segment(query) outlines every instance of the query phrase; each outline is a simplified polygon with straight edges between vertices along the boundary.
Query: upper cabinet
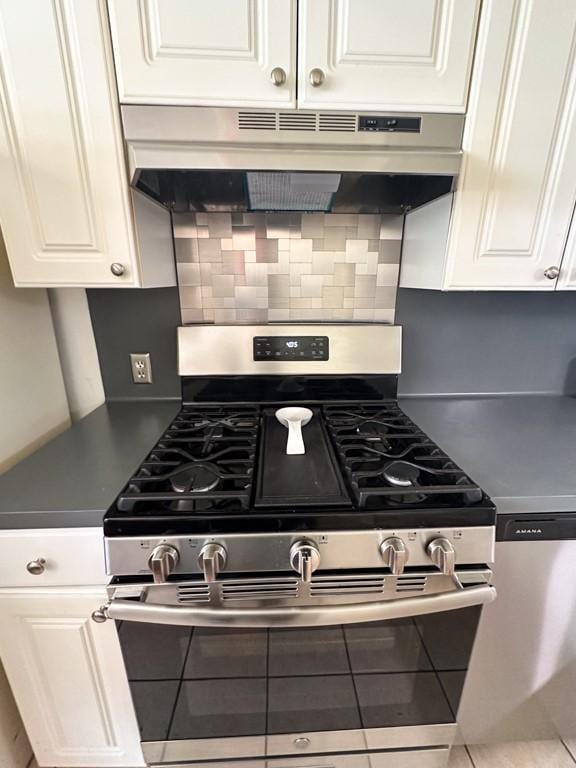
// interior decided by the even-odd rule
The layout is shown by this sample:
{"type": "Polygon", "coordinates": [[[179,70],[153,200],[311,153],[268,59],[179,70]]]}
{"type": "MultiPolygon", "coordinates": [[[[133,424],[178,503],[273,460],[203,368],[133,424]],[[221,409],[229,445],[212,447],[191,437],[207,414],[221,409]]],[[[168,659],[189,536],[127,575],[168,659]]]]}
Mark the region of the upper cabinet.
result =
{"type": "Polygon", "coordinates": [[[439,202],[427,210],[415,211],[407,216],[401,285],[409,287],[502,290],[550,290],[576,287],[576,233],[569,234],[576,198],[576,3],[572,0],[493,0],[484,3],[464,138],[464,159],[452,210],[447,247],[429,247],[426,233],[449,231],[434,219],[450,216],[450,205],[439,202]]]}
{"type": "Polygon", "coordinates": [[[226,106],[294,107],[296,103],[296,0],[180,0],[109,0],[110,19],[114,44],[120,99],[121,103],[226,106]]]}
{"type": "Polygon", "coordinates": [[[0,222],[15,284],[19,286],[117,286],[166,285],[173,281],[173,265],[158,253],[150,266],[143,255],[133,221],[133,204],[146,208],[145,216],[154,217],[158,227],[165,226],[169,232],[169,213],[149,201],[132,201],[127,180],[105,0],[54,0],[50,2],[0,0],[0,222]]]}
{"type": "Polygon", "coordinates": [[[301,0],[299,6],[298,47],[299,65],[298,104],[305,108],[444,112],[465,113],[480,0],[313,0],[301,0]]]}
{"type": "Polygon", "coordinates": [[[261,107],[286,107],[451,112],[465,112],[480,0],[409,0],[400,4],[395,0],[300,0],[298,21],[296,17],[296,0],[154,0],[109,0],[109,6],[121,103],[261,107]]]}

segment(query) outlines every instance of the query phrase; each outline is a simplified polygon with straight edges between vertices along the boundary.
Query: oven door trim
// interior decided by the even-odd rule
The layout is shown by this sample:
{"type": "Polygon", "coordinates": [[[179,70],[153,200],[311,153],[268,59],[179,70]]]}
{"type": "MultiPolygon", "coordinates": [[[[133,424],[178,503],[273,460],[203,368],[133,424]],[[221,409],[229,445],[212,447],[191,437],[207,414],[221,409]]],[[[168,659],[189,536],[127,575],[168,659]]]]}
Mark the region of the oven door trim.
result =
{"type": "Polygon", "coordinates": [[[268,757],[295,756],[302,757],[328,753],[335,754],[371,750],[403,750],[450,746],[455,738],[457,726],[453,723],[323,732],[302,732],[269,736],[202,739],[192,739],[143,742],[142,747],[146,761],[150,764],[176,763],[188,760],[225,760],[229,758],[244,759],[268,757]],[[302,749],[303,740],[309,741],[302,749]]]}
{"type": "Polygon", "coordinates": [[[490,584],[464,586],[456,576],[453,590],[432,595],[371,602],[350,603],[339,605],[295,606],[267,608],[179,607],[173,605],[149,604],[142,602],[142,598],[133,599],[115,598],[92,615],[96,622],[108,619],[180,626],[220,628],[281,628],[329,626],[382,621],[430,614],[487,604],[496,599],[496,589],[490,584]]]}

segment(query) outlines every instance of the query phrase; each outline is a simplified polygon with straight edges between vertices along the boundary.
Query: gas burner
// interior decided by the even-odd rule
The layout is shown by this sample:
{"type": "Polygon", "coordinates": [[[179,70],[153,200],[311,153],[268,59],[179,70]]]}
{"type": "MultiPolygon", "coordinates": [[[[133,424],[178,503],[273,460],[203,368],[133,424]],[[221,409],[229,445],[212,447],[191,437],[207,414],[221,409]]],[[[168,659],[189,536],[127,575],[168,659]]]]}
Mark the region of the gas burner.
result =
{"type": "Polygon", "coordinates": [[[416,505],[422,503],[426,498],[425,494],[417,492],[404,492],[409,488],[415,488],[419,485],[418,481],[421,474],[420,468],[413,464],[405,461],[394,461],[384,467],[382,471],[382,476],[387,483],[391,486],[397,488],[399,492],[393,496],[386,499],[386,504],[416,505]]]}
{"type": "Polygon", "coordinates": [[[198,462],[185,465],[177,470],[178,471],[170,477],[170,483],[174,491],[178,493],[204,493],[212,490],[220,484],[221,480],[220,474],[217,467],[213,464],[206,462],[198,462]]]}
{"type": "Polygon", "coordinates": [[[231,406],[184,406],[118,498],[116,504],[118,510],[136,515],[165,516],[171,513],[235,512],[249,508],[260,414],[257,406],[245,405],[231,406]]]}
{"type": "Polygon", "coordinates": [[[372,509],[397,507],[402,508],[430,505],[436,507],[469,506],[482,502],[483,493],[400,409],[394,401],[383,404],[365,403],[350,405],[346,408],[335,405],[324,405],[324,411],[328,427],[337,449],[341,463],[358,506],[372,509]]]}
{"type": "Polygon", "coordinates": [[[417,485],[418,478],[420,477],[420,470],[416,465],[403,461],[393,461],[382,469],[382,474],[384,478],[390,485],[404,488],[417,485]]]}
{"type": "Polygon", "coordinates": [[[391,442],[386,438],[390,428],[386,423],[374,420],[363,422],[357,426],[355,431],[361,438],[370,443],[371,446],[380,452],[387,452],[391,450],[391,442]]]}

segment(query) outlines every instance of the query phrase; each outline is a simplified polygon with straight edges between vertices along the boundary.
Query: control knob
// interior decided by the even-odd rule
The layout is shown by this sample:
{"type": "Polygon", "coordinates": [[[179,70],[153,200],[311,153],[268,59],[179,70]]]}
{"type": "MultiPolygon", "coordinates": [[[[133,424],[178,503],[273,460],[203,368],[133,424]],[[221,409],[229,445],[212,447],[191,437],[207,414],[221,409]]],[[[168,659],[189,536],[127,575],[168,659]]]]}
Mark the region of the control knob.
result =
{"type": "Polygon", "coordinates": [[[160,584],[165,583],[172,572],[173,572],[179,561],[179,551],[174,547],[167,544],[160,544],[154,548],[148,561],[148,565],[153,575],[154,583],[160,584]]]}
{"type": "Polygon", "coordinates": [[[408,559],[408,551],[403,541],[398,537],[389,537],[380,544],[380,553],[386,566],[389,567],[393,575],[399,575],[403,573],[408,559]]]}
{"type": "Polygon", "coordinates": [[[202,548],[198,557],[198,563],[204,574],[204,579],[206,583],[210,583],[215,582],[220,571],[225,567],[227,559],[227,553],[223,546],[217,543],[207,543],[202,548]]]}
{"type": "Polygon", "coordinates": [[[427,544],[427,553],[432,561],[442,572],[445,576],[453,576],[455,571],[456,554],[452,544],[447,538],[436,538],[427,544]]]}
{"type": "Polygon", "coordinates": [[[291,547],[290,552],[290,562],[291,566],[300,576],[303,582],[311,582],[313,572],[317,570],[320,564],[320,553],[318,548],[314,542],[304,540],[295,542],[291,547]]]}

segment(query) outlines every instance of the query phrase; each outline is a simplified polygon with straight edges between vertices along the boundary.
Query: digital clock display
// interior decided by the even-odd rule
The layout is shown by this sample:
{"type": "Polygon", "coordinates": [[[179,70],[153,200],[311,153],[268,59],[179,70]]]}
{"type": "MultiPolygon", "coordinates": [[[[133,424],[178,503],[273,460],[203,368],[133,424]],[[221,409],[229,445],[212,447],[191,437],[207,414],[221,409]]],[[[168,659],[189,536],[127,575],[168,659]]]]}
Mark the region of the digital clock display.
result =
{"type": "Polygon", "coordinates": [[[253,360],[258,361],[327,361],[329,357],[329,338],[325,336],[300,336],[296,337],[274,336],[258,336],[253,338],[253,360]]]}

